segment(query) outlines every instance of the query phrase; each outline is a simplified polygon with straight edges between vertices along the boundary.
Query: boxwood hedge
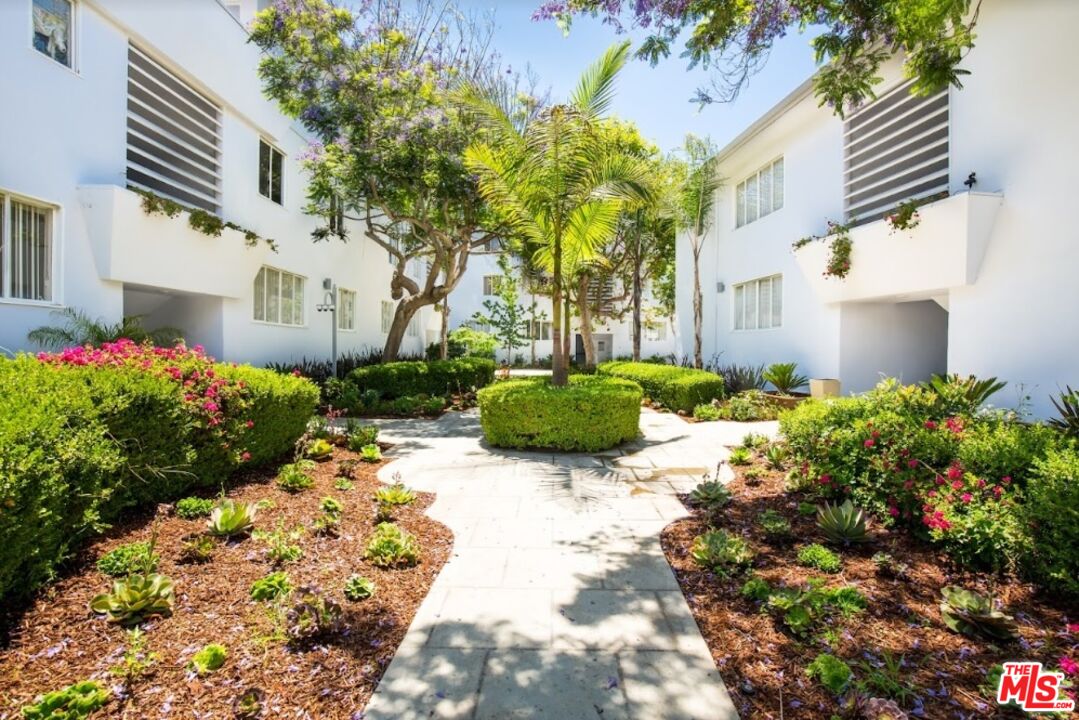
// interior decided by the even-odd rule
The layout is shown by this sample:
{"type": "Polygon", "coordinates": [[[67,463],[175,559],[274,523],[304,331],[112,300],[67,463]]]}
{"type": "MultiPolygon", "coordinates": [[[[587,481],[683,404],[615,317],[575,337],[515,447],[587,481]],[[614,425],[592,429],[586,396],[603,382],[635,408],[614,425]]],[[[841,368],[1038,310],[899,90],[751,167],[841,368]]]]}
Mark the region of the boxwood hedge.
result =
{"type": "Polygon", "coordinates": [[[599,374],[631,380],[641,385],[645,395],[670,410],[691,413],[697,405],[709,402],[724,395],[724,385],[722,377],[708,371],[651,363],[614,361],[600,364],[596,369],[599,374]]]}
{"type": "Polygon", "coordinates": [[[506,381],[485,388],[478,393],[481,425],[488,443],[498,447],[555,449],[572,451],[600,451],[637,437],[642,393],[640,386],[633,382],[616,378],[580,375],[570,377],[567,387],[555,387],[545,378],[506,381]]]}
{"type": "Polygon", "coordinates": [[[494,381],[495,361],[485,358],[463,357],[449,360],[395,362],[358,368],[349,375],[349,379],[358,389],[360,393],[374,389],[384,399],[418,395],[443,396],[456,391],[484,387],[494,381]]]}
{"type": "Polygon", "coordinates": [[[194,487],[219,485],[234,469],[264,463],[290,451],[319,402],[317,387],[305,380],[247,367],[228,367],[189,352],[165,358],[117,344],[119,350],[96,361],[75,355],[39,360],[29,356],[0,360],[0,529],[0,605],[20,600],[51,578],[59,564],[86,538],[117,518],[122,509],[176,499],[194,487]],[[202,395],[196,398],[185,383],[196,370],[203,376],[202,395]]]}

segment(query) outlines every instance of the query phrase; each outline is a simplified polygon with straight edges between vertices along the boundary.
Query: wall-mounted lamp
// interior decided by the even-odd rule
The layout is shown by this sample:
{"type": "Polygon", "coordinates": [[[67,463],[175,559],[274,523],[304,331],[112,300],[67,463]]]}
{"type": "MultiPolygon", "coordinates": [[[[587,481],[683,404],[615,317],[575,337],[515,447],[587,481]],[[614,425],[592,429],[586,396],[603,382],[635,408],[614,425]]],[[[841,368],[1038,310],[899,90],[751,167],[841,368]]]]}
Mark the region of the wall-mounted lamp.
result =
{"type": "Polygon", "coordinates": [[[716,287],[716,292],[722,294],[725,290],[725,284],[722,282],[717,282],[716,287]]]}

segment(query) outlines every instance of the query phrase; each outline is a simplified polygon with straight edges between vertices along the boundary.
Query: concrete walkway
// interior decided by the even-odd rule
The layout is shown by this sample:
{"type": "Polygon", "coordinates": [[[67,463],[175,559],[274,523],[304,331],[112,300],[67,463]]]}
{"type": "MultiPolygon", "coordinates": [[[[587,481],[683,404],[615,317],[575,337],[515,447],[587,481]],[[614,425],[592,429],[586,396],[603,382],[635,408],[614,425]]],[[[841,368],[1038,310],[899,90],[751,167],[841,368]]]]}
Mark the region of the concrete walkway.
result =
{"type": "Polygon", "coordinates": [[[728,456],[725,446],[737,444],[748,430],[774,434],[775,424],[712,423],[691,425],[671,415],[642,413],[643,438],[630,446],[596,455],[501,451],[485,446],[475,412],[446,415],[436,421],[384,421],[381,438],[397,444],[393,454],[400,459],[382,468],[380,478],[387,482],[398,472],[407,485],[439,495],[428,514],[453,529],[456,539],[452,556],[436,580],[365,712],[366,720],[404,720],[412,718],[595,720],[722,720],[738,717],[659,544],[660,530],[686,513],[674,493],[687,491],[728,456]]]}

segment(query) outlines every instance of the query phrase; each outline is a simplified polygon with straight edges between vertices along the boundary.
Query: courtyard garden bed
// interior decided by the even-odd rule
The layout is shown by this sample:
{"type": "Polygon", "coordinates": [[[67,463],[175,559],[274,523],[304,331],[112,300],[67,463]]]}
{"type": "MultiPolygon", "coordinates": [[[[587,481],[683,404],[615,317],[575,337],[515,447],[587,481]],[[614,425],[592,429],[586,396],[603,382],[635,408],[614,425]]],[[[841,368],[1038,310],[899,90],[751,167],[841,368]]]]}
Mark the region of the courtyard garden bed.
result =
{"type": "Polygon", "coordinates": [[[488,443],[497,447],[554,449],[569,451],[598,451],[607,449],[638,437],[642,392],[640,386],[628,380],[584,375],[573,375],[566,387],[555,387],[545,378],[503,381],[479,391],[480,422],[488,443]]]}
{"type": "Polygon", "coordinates": [[[1070,429],[1025,423],[1010,413],[979,408],[992,385],[954,378],[929,387],[902,387],[890,381],[863,397],[806,402],[780,419],[786,439],[771,443],[751,434],[730,456],[737,477],[726,486],[709,482],[684,499],[693,514],[664,530],[663,547],[718,667],[744,718],[941,718],[1022,717],[1023,713],[997,706],[994,693],[1003,661],[1033,660],[1067,677],[1071,694],[1079,671],[1079,602],[1073,585],[1079,510],[1075,488],[1079,467],[1070,429]]]}
{"type": "Polygon", "coordinates": [[[345,720],[361,713],[452,546],[452,532],[424,515],[434,496],[382,485],[374,475],[382,462],[338,446],[318,462],[245,472],[226,499],[259,508],[251,531],[226,539],[211,536],[204,514],[219,501],[208,494],[205,502],[189,500],[126,516],[107,533],[81,550],[64,576],[44,590],[12,629],[10,644],[0,656],[0,676],[6,678],[0,700],[0,717],[15,717],[39,696],[89,679],[102,687],[104,704],[92,717],[313,717],[345,720]],[[171,614],[146,618],[138,634],[88,609],[95,596],[108,592],[112,580],[98,566],[116,572],[118,547],[153,541],[157,573],[171,579],[175,598],[171,614]],[[412,537],[418,558],[386,551],[395,544],[382,524],[390,523],[412,537]],[[199,653],[213,643],[224,647],[224,663],[212,671],[204,665],[215,653],[199,653]],[[199,563],[192,555],[195,539],[203,537],[209,557],[199,563]],[[292,590],[274,596],[286,584],[292,590]]]}

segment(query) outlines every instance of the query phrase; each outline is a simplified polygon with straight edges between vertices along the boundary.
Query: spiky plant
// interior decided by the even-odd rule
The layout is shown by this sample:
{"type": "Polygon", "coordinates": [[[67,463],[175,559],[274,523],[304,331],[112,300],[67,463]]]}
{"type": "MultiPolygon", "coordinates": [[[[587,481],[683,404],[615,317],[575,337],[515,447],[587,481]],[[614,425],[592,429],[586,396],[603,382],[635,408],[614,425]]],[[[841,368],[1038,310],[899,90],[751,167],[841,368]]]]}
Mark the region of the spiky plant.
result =
{"type": "Polygon", "coordinates": [[[773,470],[783,470],[790,454],[789,448],[785,445],[781,444],[774,444],[765,452],[765,456],[773,470]]]}
{"type": "Polygon", "coordinates": [[[118,323],[110,324],[101,319],[95,319],[80,310],[71,307],[51,312],[51,316],[59,320],[61,324],[57,326],[42,326],[28,332],[27,339],[45,349],[53,350],[67,347],[89,345],[97,346],[104,343],[127,339],[140,344],[149,341],[156,345],[170,345],[183,340],[183,331],[176,328],[166,327],[149,330],[142,326],[142,316],[126,316],[118,323]]]}
{"type": "Polygon", "coordinates": [[[845,500],[841,505],[834,505],[827,503],[817,509],[817,526],[828,541],[833,543],[847,545],[853,543],[862,543],[869,542],[871,538],[868,533],[866,517],[864,511],[854,506],[849,500],[845,500]]]}
{"type": "Polygon", "coordinates": [[[251,503],[238,502],[230,499],[223,499],[213,510],[207,523],[208,530],[211,534],[221,537],[235,537],[249,533],[253,528],[258,509],[256,505],[251,503]]]}
{"type": "Polygon", "coordinates": [[[1059,398],[1050,398],[1060,417],[1049,419],[1049,424],[1068,436],[1074,438],[1079,438],[1079,391],[1075,391],[1068,385],[1065,392],[1060,394],[1059,398]]]}
{"type": "Polygon", "coordinates": [[[923,386],[937,395],[943,414],[973,413],[993,395],[1005,387],[1007,383],[994,377],[979,379],[972,375],[964,377],[957,374],[943,375],[935,374],[923,386]]]}
{"type": "Polygon", "coordinates": [[[727,505],[732,500],[732,494],[725,484],[719,481],[710,481],[706,480],[697,485],[695,489],[690,493],[690,499],[693,504],[708,512],[713,512],[727,505]]]}
{"type": "Polygon", "coordinates": [[[407,505],[413,502],[416,498],[416,494],[402,483],[397,482],[392,485],[379,488],[375,494],[375,499],[379,504],[396,505],[407,505]]]}
{"type": "Polygon", "coordinates": [[[173,582],[167,577],[159,574],[135,575],[113,582],[111,592],[95,596],[90,603],[90,608],[94,613],[106,615],[109,621],[125,625],[137,624],[151,616],[171,614],[174,602],[173,582]]]}
{"type": "Polygon", "coordinates": [[[809,382],[809,377],[796,373],[797,363],[791,362],[789,363],[775,363],[771,365],[762,373],[762,377],[766,382],[771,383],[779,394],[788,395],[797,388],[806,386],[809,382]]]}
{"type": "Polygon", "coordinates": [[[742,466],[747,465],[751,462],[752,456],[751,449],[744,447],[736,447],[731,449],[729,459],[730,465],[742,466]]]}
{"type": "Polygon", "coordinates": [[[970,636],[982,635],[994,639],[1006,641],[1018,639],[1018,630],[1014,618],[995,608],[995,603],[992,597],[954,586],[949,586],[942,590],[941,614],[945,625],[955,632],[970,636]]]}

